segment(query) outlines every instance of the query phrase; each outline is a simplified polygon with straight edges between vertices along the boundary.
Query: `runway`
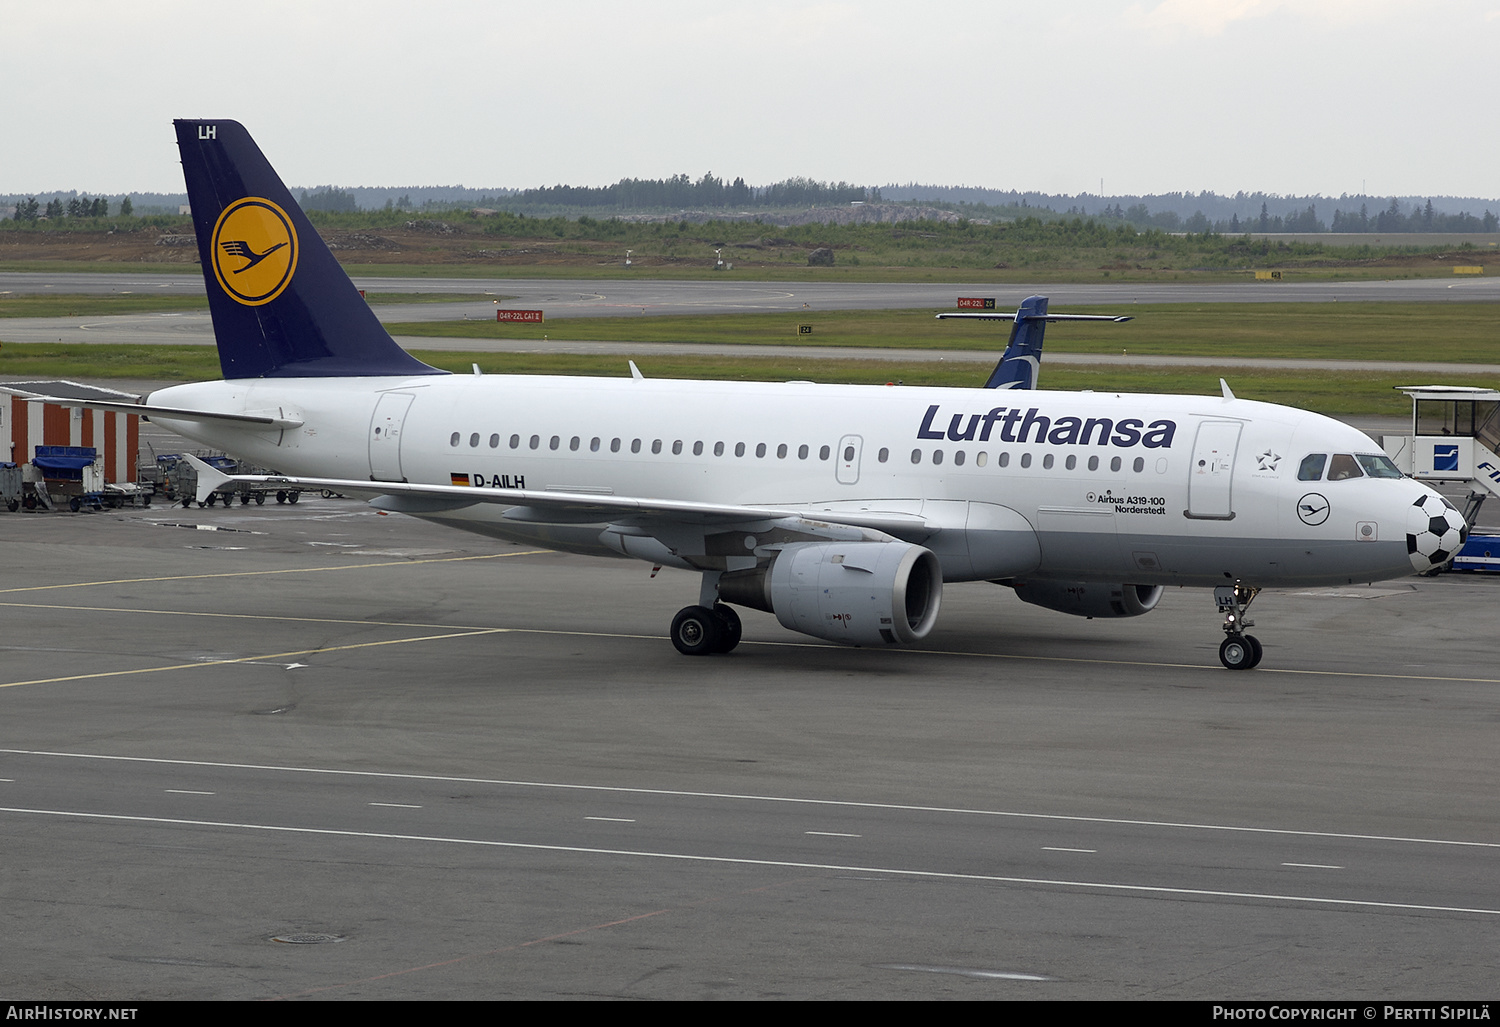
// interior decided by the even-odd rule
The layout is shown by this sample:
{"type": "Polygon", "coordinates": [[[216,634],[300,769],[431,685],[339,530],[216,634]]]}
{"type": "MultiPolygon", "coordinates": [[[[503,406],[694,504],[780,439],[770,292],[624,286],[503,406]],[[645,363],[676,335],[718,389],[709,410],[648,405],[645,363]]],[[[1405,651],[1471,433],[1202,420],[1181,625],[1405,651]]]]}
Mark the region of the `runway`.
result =
{"type": "Polygon", "coordinates": [[[1026,606],[993,585],[949,586],[937,630],[916,650],[856,650],[821,644],[748,612],[745,644],[727,658],[684,659],[664,637],[671,614],[697,594],[691,575],[491,543],[343,501],[308,497],[298,506],[0,515],[8,565],[0,598],[8,628],[0,677],[0,889],[11,944],[0,958],[6,995],[29,998],[275,998],[1491,998],[1497,971],[1491,938],[1500,918],[1500,770],[1492,757],[1497,671],[1487,631],[1496,582],[1457,575],[1348,588],[1266,591],[1253,608],[1268,653],[1261,670],[1235,675],[1217,666],[1218,616],[1202,591],[1174,590],[1144,619],[1082,621],[1026,606]]]}

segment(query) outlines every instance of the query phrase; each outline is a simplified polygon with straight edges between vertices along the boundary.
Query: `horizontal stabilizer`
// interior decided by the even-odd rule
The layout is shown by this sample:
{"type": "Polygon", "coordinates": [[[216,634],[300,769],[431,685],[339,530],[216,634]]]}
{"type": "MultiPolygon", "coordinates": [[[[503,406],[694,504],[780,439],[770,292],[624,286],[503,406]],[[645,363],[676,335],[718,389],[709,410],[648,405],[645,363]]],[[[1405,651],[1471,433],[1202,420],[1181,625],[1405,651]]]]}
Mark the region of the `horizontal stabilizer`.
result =
{"type": "Polygon", "coordinates": [[[148,404],[120,403],[89,399],[46,396],[22,390],[0,386],[0,392],[68,408],[84,408],[172,420],[217,421],[249,425],[262,425],[272,429],[300,428],[304,421],[277,415],[222,412],[148,404]]]}
{"type": "Polygon", "coordinates": [[[1026,298],[1014,313],[963,311],[938,313],[936,319],[970,319],[1012,322],[1013,326],[1007,348],[983,387],[994,389],[1036,389],[1038,376],[1046,323],[1062,321],[1096,321],[1120,323],[1132,320],[1132,316],[1118,315],[1069,314],[1049,313],[1047,297],[1038,295],[1026,298]]]}
{"type": "Polygon", "coordinates": [[[970,311],[954,311],[935,314],[936,319],[969,319],[1013,322],[1018,320],[1027,321],[1044,321],[1050,323],[1062,321],[1096,321],[1122,323],[1135,319],[1130,315],[1097,315],[1045,313],[1041,314],[1027,314],[1021,311],[1011,313],[970,311]]]}

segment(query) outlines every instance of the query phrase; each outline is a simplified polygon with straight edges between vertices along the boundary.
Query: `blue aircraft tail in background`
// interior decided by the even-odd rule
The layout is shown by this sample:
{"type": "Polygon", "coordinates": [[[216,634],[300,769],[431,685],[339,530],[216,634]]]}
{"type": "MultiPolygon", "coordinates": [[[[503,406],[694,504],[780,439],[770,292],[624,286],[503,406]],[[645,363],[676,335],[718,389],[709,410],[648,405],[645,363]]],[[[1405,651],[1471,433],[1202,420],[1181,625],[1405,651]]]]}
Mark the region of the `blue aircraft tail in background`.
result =
{"type": "Polygon", "coordinates": [[[178,120],[174,122],[224,378],[374,376],[446,373],[411,358],[386,332],[243,126],[231,120],[178,120]]]}
{"type": "Polygon", "coordinates": [[[992,389],[1036,389],[1046,324],[1058,321],[1102,321],[1119,323],[1132,320],[1132,316],[1056,314],[1048,314],[1048,297],[1037,295],[1026,298],[1015,313],[965,311],[938,313],[937,319],[966,319],[1012,321],[1013,325],[1007,348],[983,387],[992,389]]]}

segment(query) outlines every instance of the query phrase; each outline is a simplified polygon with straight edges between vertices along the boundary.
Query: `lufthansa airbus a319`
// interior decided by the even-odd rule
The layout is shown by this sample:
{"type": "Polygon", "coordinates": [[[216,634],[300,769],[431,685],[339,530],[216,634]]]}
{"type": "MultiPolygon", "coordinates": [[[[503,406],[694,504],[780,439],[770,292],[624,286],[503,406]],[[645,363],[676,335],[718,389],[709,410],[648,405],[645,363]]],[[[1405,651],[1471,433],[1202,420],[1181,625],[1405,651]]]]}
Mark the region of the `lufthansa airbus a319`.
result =
{"type": "MultiPolygon", "coordinates": [[[[1425,571],[1446,559],[1468,530],[1457,510],[1426,486],[1403,476],[1367,435],[1317,413],[1223,396],[1193,396],[673,380],[452,374],[424,365],[403,351],[383,329],[244,128],[233,121],[175,122],[224,379],[161,389],[129,409],[202,443],[284,472],[287,485],[367,496],[373,506],[489,536],[579,553],[616,555],[700,573],[699,595],[671,623],[671,640],[685,655],[729,652],[741,638],[736,606],[771,612],[786,628],[831,641],[873,646],[916,642],[932,632],[947,582],[995,582],[1035,605],[1085,617],[1131,617],[1151,612],[1166,585],[1209,587],[1225,620],[1220,660],[1232,670],[1255,667],[1263,654],[1244,614],[1260,587],[1363,583],[1425,571]]],[[[226,479],[200,464],[204,495],[226,479]]]]}

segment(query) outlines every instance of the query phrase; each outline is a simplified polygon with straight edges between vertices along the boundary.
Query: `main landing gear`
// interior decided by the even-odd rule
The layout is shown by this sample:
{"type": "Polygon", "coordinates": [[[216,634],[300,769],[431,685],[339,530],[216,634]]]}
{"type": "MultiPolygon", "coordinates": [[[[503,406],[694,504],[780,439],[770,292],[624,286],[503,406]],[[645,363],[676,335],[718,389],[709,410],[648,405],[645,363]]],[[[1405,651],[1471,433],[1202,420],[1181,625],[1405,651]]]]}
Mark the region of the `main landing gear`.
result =
{"type": "Polygon", "coordinates": [[[715,603],[712,608],[701,606],[684,607],[674,618],[671,628],[672,643],[683,655],[701,655],[730,652],[740,643],[742,630],[740,618],[733,608],[722,603],[715,603]]]}
{"type": "Polygon", "coordinates": [[[674,618],[671,627],[671,640],[680,653],[691,656],[730,652],[740,643],[742,632],[741,620],[734,609],[718,600],[718,583],[722,572],[704,571],[700,588],[699,605],[682,608],[674,618]]]}
{"type": "Polygon", "coordinates": [[[1260,589],[1237,582],[1232,586],[1219,586],[1214,589],[1216,603],[1220,612],[1225,614],[1224,629],[1226,636],[1220,647],[1219,656],[1222,664],[1229,670],[1251,670],[1259,664],[1263,655],[1263,646],[1255,636],[1243,633],[1245,628],[1252,627],[1254,623],[1244,615],[1260,589]]]}

